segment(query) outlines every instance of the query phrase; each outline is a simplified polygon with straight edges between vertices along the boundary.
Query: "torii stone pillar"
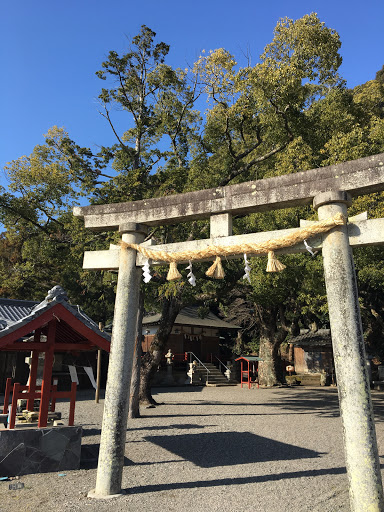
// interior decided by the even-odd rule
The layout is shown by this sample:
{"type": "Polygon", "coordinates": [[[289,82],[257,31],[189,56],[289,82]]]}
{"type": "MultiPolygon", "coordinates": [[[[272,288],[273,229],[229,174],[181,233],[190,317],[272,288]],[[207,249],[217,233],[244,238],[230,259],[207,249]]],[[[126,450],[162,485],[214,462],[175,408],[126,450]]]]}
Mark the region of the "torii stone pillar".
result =
{"type": "MultiPolygon", "coordinates": [[[[136,265],[136,250],[121,247],[120,251],[118,281],[116,294],[113,326],[102,427],[96,486],[88,495],[95,498],[113,497],[121,494],[121,487],[128,414],[129,397],[133,355],[136,336],[137,313],[139,304],[139,291],[141,270],[136,265]]],[[[146,231],[146,226],[134,223],[126,223],[119,226],[123,242],[139,244],[143,242],[146,231]]]]}
{"type": "MultiPolygon", "coordinates": [[[[323,255],[325,282],[326,286],[336,375],[344,438],[346,464],[350,487],[351,510],[358,512],[384,512],[384,503],[379,461],[369,383],[366,367],[366,360],[356,278],[352,252],[350,247],[347,226],[340,226],[323,236],[323,255]]],[[[321,193],[314,198],[314,208],[318,210],[319,221],[339,213],[347,217],[347,208],[351,203],[351,196],[343,191],[321,193]]]]}

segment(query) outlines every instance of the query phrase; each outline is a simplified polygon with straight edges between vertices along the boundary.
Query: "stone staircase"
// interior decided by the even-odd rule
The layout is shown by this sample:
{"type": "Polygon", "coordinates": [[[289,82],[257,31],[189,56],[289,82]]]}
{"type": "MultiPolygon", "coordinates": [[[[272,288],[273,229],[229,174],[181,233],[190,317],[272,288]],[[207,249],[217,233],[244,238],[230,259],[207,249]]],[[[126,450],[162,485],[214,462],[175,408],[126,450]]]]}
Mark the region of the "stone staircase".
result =
{"type": "Polygon", "coordinates": [[[219,386],[235,386],[238,384],[235,382],[227,379],[219,369],[213,364],[204,362],[204,367],[199,365],[196,370],[196,371],[200,373],[202,381],[205,382],[206,386],[218,387],[219,386]],[[206,368],[209,370],[208,379],[207,381],[207,374],[206,368]]]}

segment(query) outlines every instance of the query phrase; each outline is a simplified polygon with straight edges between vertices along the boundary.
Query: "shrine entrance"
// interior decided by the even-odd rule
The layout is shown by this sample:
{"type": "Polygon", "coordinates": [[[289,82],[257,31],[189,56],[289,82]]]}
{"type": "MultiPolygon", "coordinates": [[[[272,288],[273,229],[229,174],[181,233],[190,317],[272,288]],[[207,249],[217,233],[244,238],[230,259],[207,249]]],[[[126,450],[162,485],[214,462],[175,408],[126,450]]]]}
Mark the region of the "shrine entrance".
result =
{"type": "Polygon", "coordinates": [[[127,420],[128,399],[136,326],[140,273],[139,266],[144,266],[145,278],[149,278],[149,259],[152,265],[170,264],[169,279],[181,277],[176,264],[189,263],[188,279],[192,279],[192,261],[215,260],[206,275],[223,279],[222,257],[245,257],[247,275],[248,256],[268,255],[267,271],[279,271],[285,267],[277,260],[277,254],[305,252],[308,237],[313,248],[322,250],[341,414],[344,432],[345,454],[350,487],[351,510],[377,512],[384,510],[384,502],[369,386],[366,370],[364,344],[355,272],[351,247],[384,244],[384,219],[358,220],[348,223],[347,210],[355,196],[384,190],[384,154],[337,165],[236,185],[128,203],[99,205],[74,208],[74,215],[84,218],[86,228],[97,230],[118,229],[122,236],[121,245],[106,251],[85,252],[84,268],[119,270],[115,307],[115,319],[107,384],[96,488],[88,495],[100,498],[120,494],[127,420]],[[303,228],[236,236],[232,236],[232,215],[273,210],[311,204],[317,210],[319,222],[307,223],[303,228]],[[142,243],[148,226],[171,224],[206,218],[210,219],[211,239],[150,247],[142,243]]]}

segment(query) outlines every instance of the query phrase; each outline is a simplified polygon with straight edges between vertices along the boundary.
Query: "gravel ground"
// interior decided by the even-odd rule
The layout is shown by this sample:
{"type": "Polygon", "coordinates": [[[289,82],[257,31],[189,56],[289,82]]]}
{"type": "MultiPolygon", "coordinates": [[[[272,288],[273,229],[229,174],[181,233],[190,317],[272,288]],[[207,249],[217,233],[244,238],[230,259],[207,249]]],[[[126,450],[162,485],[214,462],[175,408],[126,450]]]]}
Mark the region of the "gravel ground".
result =
{"type": "MultiPolygon", "coordinates": [[[[348,486],[343,453],[341,421],[339,417],[337,391],[333,388],[296,388],[248,389],[237,387],[192,387],[156,389],[154,395],[157,401],[165,404],[153,409],[142,409],[142,417],[131,421],[128,428],[126,450],[126,464],[123,474],[123,487],[128,494],[111,500],[95,500],[87,497],[87,492],[94,487],[96,478],[95,463],[76,471],[66,471],[64,477],[56,473],[26,475],[19,478],[25,485],[25,489],[10,491],[7,482],[0,482],[0,512],[110,511],[151,512],[175,511],[214,512],[281,512],[288,509],[300,512],[324,512],[349,511],[348,486]]],[[[99,442],[103,403],[95,404],[91,392],[79,391],[75,421],[84,427],[82,445],[94,450],[99,442]]],[[[384,455],[384,394],[373,391],[379,451],[382,463],[384,455]]],[[[57,407],[63,414],[64,422],[68,412],[68,403],[59,403],[57,407]]]]}

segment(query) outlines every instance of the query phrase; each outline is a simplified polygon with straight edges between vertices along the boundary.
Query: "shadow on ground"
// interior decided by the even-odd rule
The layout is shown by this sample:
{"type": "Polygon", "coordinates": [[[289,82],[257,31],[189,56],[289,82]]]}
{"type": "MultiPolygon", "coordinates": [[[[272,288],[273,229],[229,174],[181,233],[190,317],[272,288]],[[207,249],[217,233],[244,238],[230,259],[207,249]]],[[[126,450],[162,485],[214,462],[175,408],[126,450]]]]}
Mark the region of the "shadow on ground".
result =
{"type": "Polygon", "coordinates": [[[183,489],[204,488],[223,486],[239,485],[277,481],[288,479],[321,477],[327,475],[338,475],[347,473],[345,467],[332,468],[292,472],[256,476],[233,478],[228,478],[209,480],[200,480],[188,482],[183,482],[167,483],[139,486],[130,488],[123,490],[128,494],[142,494],[161,491],[165,491],[183,489]]]}
{"type": "Polygon", "coordinates": [[[264,462],[271,461],[290,460],[319,457],[322,453],[259,436],[249,432],[217,432],[215,433],[206,433],[159,436],[148,436],[144,439],[172,453],[178,457],[191,462],[197,466],[204,468],[264,462]]]}
{"type": "MultiPolygon", "coordinates": [[[[187,423],[185,424],[181,424],[159,425],[140,427],[128,426],[127,431],[140,431],[163,430],[183,429],[185,430],[198,429],[202,429],[210,427],[214,427],[217,425],[209,424],[202,425],[196,424],[191,424],[187,423]]],[[[83,428],[82,432],[82,436],[84,437],[96,435],[101,435],[101,428],[83,428]]]]}
{"type": "MultiPolygon", "coordinates": [[[[220,393],[218,390],[218,400],[212,401],[200,400],[196,400],[192,403],[184,402],[173,402],[172,405],[186,405],[191,406],[191,414],[175,414],[155,415],[159,417],[191,417],[195,416],[199,417],[204,415],[193,413],[193,405],[195,404],[199,406],[203,405],[220,407],[227,406],[234,408],[247,407],[248,411],[244,412],[214,412],[218,416],[254,416],[296,414],[315,414],[321,417],[340,417],[337,388],[302,388],[276,388],[276,391],[272,390],[273,395],[273,399],[267,402],[262,401],[262,396],[260,396],[260,406],[269,408],[272,412],[258,412],[257,394],[255,402],[255,395],[249,402],[245,401],[248,393],[263,393],[264,389],[256,390],[244,390],[245,398],[238,402],[226,402],[220,400],[220,393]]],[[[384,393],[372,391],[372,400],[376,422],[384,421],[384,393]]],[[[205,416],[211,416],[210,413],[205,416]]]]}

